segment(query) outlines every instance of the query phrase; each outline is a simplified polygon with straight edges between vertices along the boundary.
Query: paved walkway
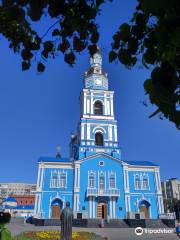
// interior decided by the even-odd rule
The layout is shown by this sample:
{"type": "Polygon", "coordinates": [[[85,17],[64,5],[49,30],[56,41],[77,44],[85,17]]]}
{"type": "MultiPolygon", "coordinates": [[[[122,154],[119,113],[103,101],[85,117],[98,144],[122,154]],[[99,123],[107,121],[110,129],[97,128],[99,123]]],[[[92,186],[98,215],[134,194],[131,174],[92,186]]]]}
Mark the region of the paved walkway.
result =
{"type": "MultiPolygon", "coordinates": [[[[102,236],[107,237],[111,240],[147,240],[152,239],[156,240],[160,239],[165,240],[178,240],[177,236],[174,233],[170,234],[148,234],[144,233],[142,236],[138,236],[134,233],[134,229],[132,228],[102,228],[104,229],[96,228],[73,228],[73,231],[78,231],[93,232],[97,234],[102,236]]],[[[56,230],[60,230],[60,227],[56,226],[47,226],[37,227],[33,225],[25,223],[25,224],[21,221],[13,221],[12,219],[12,221],[8,226],[14,236],[22,232],[27,231],[35,231],[56,230]]]]}

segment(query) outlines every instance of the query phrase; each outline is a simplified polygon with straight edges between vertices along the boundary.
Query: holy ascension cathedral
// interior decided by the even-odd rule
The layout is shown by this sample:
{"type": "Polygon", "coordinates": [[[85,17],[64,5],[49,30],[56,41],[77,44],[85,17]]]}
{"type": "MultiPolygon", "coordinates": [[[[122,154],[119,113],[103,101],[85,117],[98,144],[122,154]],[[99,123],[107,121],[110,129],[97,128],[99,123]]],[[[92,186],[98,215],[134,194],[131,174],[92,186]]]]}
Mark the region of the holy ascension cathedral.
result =
{"type": "Polygon", "coordinates": [[[163,199],[162,195],[159,166],[151,162],[143,161],[126,161],[122,160],[120,147],[119,147],[117,122],[115,118],[113,100],[115,91],[109,90],[107,74],[102,70],[102,58],[99,51],[90,58],[90,67],[84,76],[84,87],[80,94],[80,98],[81,112],[77,130],[77,134],[72,134],[70,142],[70,155],[67,159],[62,157],[58,153],[56,157],[40,157],[38,161],[38,168],[37,187],[35,204],[34,217],[44,219],[59,218],[62,209],[69,200],[74,213],[74,218],[91,219],[101,218],[118,219],[134,218],[138,216],[141,219],[157,219],[159,215],[164,213],[163,199]]]}

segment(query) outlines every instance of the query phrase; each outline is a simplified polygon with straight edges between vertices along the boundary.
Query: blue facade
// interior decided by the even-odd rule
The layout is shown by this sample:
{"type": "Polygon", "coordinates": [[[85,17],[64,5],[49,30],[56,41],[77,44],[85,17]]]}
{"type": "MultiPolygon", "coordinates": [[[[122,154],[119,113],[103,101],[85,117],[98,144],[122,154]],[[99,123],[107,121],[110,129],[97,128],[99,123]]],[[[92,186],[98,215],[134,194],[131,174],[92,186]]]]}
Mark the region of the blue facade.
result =
{"type": "Polygon", "coordinates": [[[114,108],[113,103],[114,91],[108,90],[108,81],[107,74],[103,71],[101,54],[98,51],[90,60],[90,69],[85,73],[84,82],[84,87],[81,92],[81,115],[77,130],[77,133],[72,134],[70,144],[70,154],[69,158],[61,158],[60,154],[53,158],[41,157],[39,161],[36,198],[34,216],[41,218],[59,218],[61,210],[64,206],[65,202],[69,201],[73,209],[75,218],[80,215],[83,218],[107,218],[114,219],[135,218],[136,213],[142,218],[158,218],[164,211],[159,168],[156,164],[149,162],[124,161],[121,157],[121,151],[119,147],[117,122],[114,115],[114,108]]]}

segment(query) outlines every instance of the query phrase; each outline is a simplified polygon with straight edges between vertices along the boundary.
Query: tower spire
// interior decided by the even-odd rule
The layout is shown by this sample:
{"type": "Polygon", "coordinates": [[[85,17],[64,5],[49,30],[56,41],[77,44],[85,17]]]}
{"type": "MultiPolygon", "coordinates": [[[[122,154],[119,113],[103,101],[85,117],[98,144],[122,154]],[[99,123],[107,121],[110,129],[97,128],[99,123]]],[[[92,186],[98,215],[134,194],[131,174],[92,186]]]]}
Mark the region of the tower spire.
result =
{"type": "Polygon", "coordinates": [[[85,88],[94,89],[108,90],[108,83],[107,74],[103,71],[102,66],[102,57],[99,48],[98,48],[97,52],[90,57],[90,67],[88,71],[86,72],[85,73],[85,88]]]}

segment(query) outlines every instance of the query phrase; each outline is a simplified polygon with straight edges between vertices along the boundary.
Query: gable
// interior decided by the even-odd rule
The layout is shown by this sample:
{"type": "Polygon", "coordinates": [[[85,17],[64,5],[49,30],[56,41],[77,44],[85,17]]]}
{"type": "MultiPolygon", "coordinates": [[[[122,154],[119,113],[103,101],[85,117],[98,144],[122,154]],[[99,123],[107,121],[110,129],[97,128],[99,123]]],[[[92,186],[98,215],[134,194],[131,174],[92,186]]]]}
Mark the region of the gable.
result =
{"type": "Polygon", "coordinates": [[[117,158],[111,156],[111,155],[104,153],[96,153],[98,154],[94,154],[89,156],[85,158],[79,159],[81,160],[77,160],[74,162],[79,163],[80,163],[80,164],[86,161],[91,161],[92,163],[92,160],[96,160],[99,159],[97,160],[103,159],[105,162],[105,160],[114,161],[122,165],[123,165],[124,162],[117,158]]]}

